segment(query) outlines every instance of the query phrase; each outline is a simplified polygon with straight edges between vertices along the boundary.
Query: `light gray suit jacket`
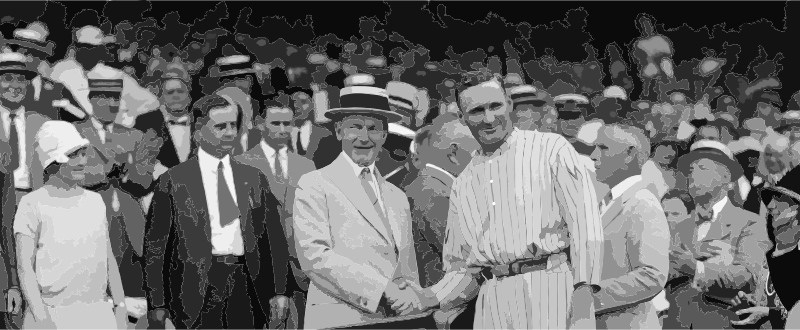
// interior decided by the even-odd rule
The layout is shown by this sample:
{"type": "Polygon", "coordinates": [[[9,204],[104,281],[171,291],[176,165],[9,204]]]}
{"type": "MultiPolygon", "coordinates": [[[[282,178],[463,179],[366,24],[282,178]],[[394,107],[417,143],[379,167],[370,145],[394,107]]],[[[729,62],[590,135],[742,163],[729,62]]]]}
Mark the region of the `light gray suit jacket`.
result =
{"type": "Polygon", "coordinates": [[[669,258],[668,254],[670,243],[669,227],[660,203],[652,191],[655,187],[645,178],[630,188],[619,197],[612,201],[607,210],[601,215],[605,234],[604,257],[600,286],[601,290],[595,296],[595,303],[598,329],[661,329],[655,306],[649,301],[663,290],[669,271],[669,258]]]}
{"type": "Polygon", "coordinates": [[[294,211],[294,230],[298,255],[302,268],[311,280],[307,301],[305,327],[314,329],[346,326],[384,318],[385,314],[379,307],[379,303],[388,284],[401,278],[419,283],[417,265],[412,237],[409,205],[405,194],[398,188],[382,179],[382,175],[376,172],[390,228],[387,228],[370,201],[344,154],[340,155],[331,165],[304,175],[300,180],[295,194],[294,211]]]}

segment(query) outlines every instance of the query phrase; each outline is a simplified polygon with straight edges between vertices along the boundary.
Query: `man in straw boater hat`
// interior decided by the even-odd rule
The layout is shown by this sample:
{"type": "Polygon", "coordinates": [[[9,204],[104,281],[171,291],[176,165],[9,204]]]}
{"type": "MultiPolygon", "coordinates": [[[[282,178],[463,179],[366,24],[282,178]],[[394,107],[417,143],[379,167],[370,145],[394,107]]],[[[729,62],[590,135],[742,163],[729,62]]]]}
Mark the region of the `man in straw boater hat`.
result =
{"type": "MultiPolygon", "coordinates": [[[[798,301],[800,301],[800,293],[797,289],[796,265],[800,262],[800,248],[798,244],[800,240],[800,227],[797,210],[800,203],[800,192],[797,183],[800,178],[800,170],[794,168],[775,184],[765,187],[761,192],[761,199],[767,206],[768,211],[766,228],[772,246],[766,254],[766,258],[769,268],[769,278],[780,301],[787,310],[791,310],[791,314],[798,313],[798,301]]],[[[796,328],[798,324],[794,317],[790,315],[787,320],[786,329],[796,328]]]]}
{"type": "Polygon", "coordinates": [[[729,193],[743,174],[743,170],[727,147],[719,141],[701,140],[692,145],[690,152],[678,159],[678,169],[687,176],[689,193],[694,201],[693,221],[686,221],[676,224],[671,251],[671,266],[667,296],[672,308],[663,323],[663,328],[732,329],[731,322],[741,319],[735,312],[747,306],[732,303],[740,290],[750,294],[759,278],[765,252],[769,244],[763,221],[758,215],[735,206],[729,199],[729,193]]]}
{"type": "Polygon", "coordinates": [[[444,311],[456,307],[478,294],[473,328],[596,328],[594,294],[599,291],[601,261],[604,240],[597,199],[585,165],[579,162],[577,152],[566,139],[557,134],[515,129],[510,118],[512,104],[500,82],[496,78],[461,87],[458,99],[462,119],[480,145],[480,149],[467,167],[453,182],[443,258],[446,273],[441,281],[421,292],[423,310],[439,305],[444,311]]]}
{"type": "Polygon", "coordinates": [[[79,108],[79,104],[68,89],[61,83],[54,80],[51,76],[53,69],[46,59],[53,54],[54,43],[47,40],[48,32],[47,27],[41,22],[33,22],[26,27],[14,30],[14,39],[4,40],[0,36],[0,48],[5,44],[28,58],[27,66],[33,71],[37,72],[36,76],[30,79],[32,92],[26,103],[30,103],[31,110],[35,111],[49,118],[67,120],[71,118],[83,118],[83,111],[79,108]]]}
{"type": "Polygon", "coordinates": [[[86,26],[75,32],[75,58],[63,60],[55,65],[50,76],[53,80],[63,83],[72,93],[82,109],[86,110],[87,114],[92,115],[92,106],[88,99],[89,92],[87,75],[91,72],[96,72],[102,75],[121,75],[124,82],[121,101],[121,112],[125,113],[117,116],[116,121],[126,126],[131,126],[136,115],[157,108],[159,104],[158,98],[145,88],[140,87],[137,81],[121,71],[107,66],[102,62],[110,57],[107,45],[113,37],[107,37],[97,28],[93,26],[86,26]]]}
{"type": "Polygon", "coordinates": [[[513,103],[514,111],[512,114],[512,120],[515,126],[521,130],[539,130],[544,122],[547,112],[545,106],[546,104],[544,92],[538,91],[534,86],[528,85],[520,85],[508,88],[508,94],[513,103]]]}
{"type": "Polygon", "coordinates": [[[414,110],[417,90],[413,85],[397,81],[390,81],[387,85],[386,90],[389,97],[390,109],[395,112],[401,115],[402,119],[396,123],[389,123],[387,139],[384,145],[382,153],[375,164],[381,172],[385,173],[384,179],[403,189],[402,183],[406,181],[406,177],[411,173],[410,154],[410,149],[415,133],[411,128],[416,111],[414,110]]]}
{"type": "Polygon", "coordinates": [[[407,287],[407,283],[418,285],[417,265],[412,238],[409,206],[406,195],[399,189],[385,180],[375,162],[387,137],[387,123],[401,120],[402,116],[391,110],[386,91],[380,88],[353,84],[340,91],[340,107],[329,110],[324,115],[335,122],[335,133],[341,144],[342,151],[333,163],[303,176],[299,181],[294,204],[294,233],[301,266],[311,279],[306,308],[305,328],[348,327],[370,322],[377,322],[390,316],[411,313],[420,304],[415,291],[407,287]]]}

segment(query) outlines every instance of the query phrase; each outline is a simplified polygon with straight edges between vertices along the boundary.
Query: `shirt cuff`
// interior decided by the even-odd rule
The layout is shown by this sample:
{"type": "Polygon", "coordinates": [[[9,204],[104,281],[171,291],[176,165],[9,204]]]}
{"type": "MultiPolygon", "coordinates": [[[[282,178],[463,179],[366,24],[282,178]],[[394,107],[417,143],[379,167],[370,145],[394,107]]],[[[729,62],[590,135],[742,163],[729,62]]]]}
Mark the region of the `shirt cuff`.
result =
{"type": "Polygon", "coordinates": [[[776,252],[772,252],[772,256],[775,257],[777,257],[787,253],[792,252],[792,250],[796,249],[800,250],[800,244],[798,244],[798,245],[792,248],[788,249],[784,249],[779,251],[777,250],[774,251],[776,252]]]}

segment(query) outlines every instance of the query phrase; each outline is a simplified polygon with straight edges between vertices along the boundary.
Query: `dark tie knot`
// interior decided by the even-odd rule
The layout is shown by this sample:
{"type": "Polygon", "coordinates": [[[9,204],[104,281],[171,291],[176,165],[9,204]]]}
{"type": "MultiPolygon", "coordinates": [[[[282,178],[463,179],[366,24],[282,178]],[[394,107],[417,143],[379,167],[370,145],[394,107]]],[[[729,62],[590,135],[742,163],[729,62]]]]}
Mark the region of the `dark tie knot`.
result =
{"type": "Polygon", "coordinates": [[[12,112],[12,113],[9,114],[9,118],[13,123],[13,121],[17,116],[17,114],[12,112]]]}
{"type": "Polygon", "coordinates": [[[607,205],[612,201],[613,197],[612,193],[610,192],[604,197],[603,201],[605,204],[606,205],[607,205]]]}
{"type": "Polygon", "coordinates": [[[370,174],[370,169],[365,167],[365,168],[362,169],[360,176],[362,179],[365,178],[369,178],[370,174]]]}
{"type": "Polygon", "coordinates": [[[224,162],[222,161],[220,161],[218,165],[218,170],[223,170],[224,168],[224,162]]]}
{"type": "Polygon", "coordinates": [[[697,224],[701,224],[703,223],[712,221],[713,215],[713,213],[709,212],[708,213],[698,210],[697,213],[697,224]]]}

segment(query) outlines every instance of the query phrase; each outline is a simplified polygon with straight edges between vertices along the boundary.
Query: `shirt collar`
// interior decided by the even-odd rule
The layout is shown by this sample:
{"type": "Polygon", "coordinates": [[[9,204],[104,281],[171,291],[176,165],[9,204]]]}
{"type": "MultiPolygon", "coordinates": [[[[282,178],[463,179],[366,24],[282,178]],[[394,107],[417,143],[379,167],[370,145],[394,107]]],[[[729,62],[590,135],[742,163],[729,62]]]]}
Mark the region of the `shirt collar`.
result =
{"type": "Polygon", "coordinates": [[[454,181],[455,181],[456,178],[449,172],[435,165],[428,163],[426,163],[425,166],[439,171],[445,174],[454,181]]]}
{"type": "Polygon", "coordinates": [[[634,175],[624,180],[616,185],[611,189],[612,199],[616,199],[618,198],[635,184],[642,180],[642,175],[634,175]]]}
{"type": "MultiPolygon", "coordinates": [[[[275,150],[264,141],[262,140],[260,143],[261,146],[263,151],[264,151],[265,155],[268,159],[272,159],[274,157],[275,151],[275,150]]],[[[289,147],[285,146],[279,150],[279,156],[284,159],[287,157],[287,152],[288,148],[289,147]]]]}
{"type": "Polygon", "coordinates": [[[93,126],[98,130],[108,130],[106,129],[114,124],[112,123],[108,124],[104,126],[100,121],[93,117],[90,117],[90,120],[93,126]]]}
{"type": "Polygon", "coordinates": [[[219,165],[220,161],[224,162],[224,166],[228,168],[230,167],[230,158],[227,154],[223,159],[219,159],[205,152],[202,148],[198,148],[198,160],[201,166],[212,171],[216,171],[219,165]]]}
{"type": "MultiPolygon", "coordinates": [[[[361,173],[364,167],[361,166],[357,164],[356,164],[343,150],[341,154],[342,154],[346,160],[351,166],[357,178],[361,173]]],[[[375,164],[374,162],[367,166],[374,177],[376,175],[375,170],[375,164]]]]}
{"type": "Polygon", "coordinates": [[[162,105],[160,108],[167,122],[168,121],[172,121],[181,122],[190,120],[189,115],[190,114],[186,114],[180,117],[176,117],[171,114],[167,111],[165,106],[162,105]]]}
{"type": "Polygon", "coordinates": [[[728,202],[728,198],[726,195],[725,197],[714,205],[712,207],[713,214],[712,217],[712,221],[714,221],[718,218],[719,214],[726,205],[728,202]]]}
{"type": "Polygon", "coordinates": [[[519,128],[513,127],[512,132],[508,136],[503,144],[494,152],[490,155],[485,154],[481,148],[473,153],[473,156],[477,154],[481,156],[485,159],[486,158],[490,158],[496,155],[502,154],[515,142],[517,137],[519,133],[519,128]]]}

